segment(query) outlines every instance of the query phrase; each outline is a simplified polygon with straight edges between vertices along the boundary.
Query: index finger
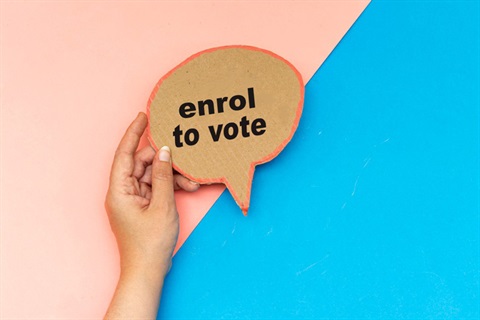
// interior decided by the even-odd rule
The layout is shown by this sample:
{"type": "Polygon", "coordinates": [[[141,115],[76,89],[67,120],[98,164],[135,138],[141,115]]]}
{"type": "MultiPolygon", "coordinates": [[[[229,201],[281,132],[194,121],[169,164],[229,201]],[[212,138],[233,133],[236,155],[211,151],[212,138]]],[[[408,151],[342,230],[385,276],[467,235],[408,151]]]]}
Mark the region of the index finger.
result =
{"type": "Polygon", "coordinates": [[[137,149],[142,135],[148,123],[147,116],[141,111],[130,125],[126,131],[117,148],[114,159],[112,168],[111,177],[112,180],[123,179],[132,175],[134,167],[134,161],[133,157],[137,149]]]}

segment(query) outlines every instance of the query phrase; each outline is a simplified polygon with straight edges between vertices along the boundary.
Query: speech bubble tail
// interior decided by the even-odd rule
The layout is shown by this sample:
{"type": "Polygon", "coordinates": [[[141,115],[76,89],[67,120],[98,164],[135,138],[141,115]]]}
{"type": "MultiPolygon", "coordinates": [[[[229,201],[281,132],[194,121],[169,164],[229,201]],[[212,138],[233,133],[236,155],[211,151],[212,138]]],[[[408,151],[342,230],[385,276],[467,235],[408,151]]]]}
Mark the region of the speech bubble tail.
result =
{"type": "Polygon", "coordinates": [[[254,168],[253,167],[246,172],[239,171],[226,178],[226,182],[225,183],[229,191],[240,208],[243,214],[246,216],[249,209],[251,190],[253,175],[254,168]]]}

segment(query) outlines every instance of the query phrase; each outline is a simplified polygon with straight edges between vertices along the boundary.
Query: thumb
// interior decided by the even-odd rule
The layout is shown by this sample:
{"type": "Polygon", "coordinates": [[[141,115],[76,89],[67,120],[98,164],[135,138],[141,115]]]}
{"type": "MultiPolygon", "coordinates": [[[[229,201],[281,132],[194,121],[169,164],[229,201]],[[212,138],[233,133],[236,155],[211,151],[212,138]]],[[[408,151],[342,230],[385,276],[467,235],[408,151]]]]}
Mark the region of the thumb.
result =
{"type": "Polygon", "coordinates": [[[175,206],[173,180],[173,173],[171,159],[171,152],[168,146],[164,146],[156,153],[152,166],[152,196],[150,204],[150,207],[157,208],[162,208],[175,206]]]}

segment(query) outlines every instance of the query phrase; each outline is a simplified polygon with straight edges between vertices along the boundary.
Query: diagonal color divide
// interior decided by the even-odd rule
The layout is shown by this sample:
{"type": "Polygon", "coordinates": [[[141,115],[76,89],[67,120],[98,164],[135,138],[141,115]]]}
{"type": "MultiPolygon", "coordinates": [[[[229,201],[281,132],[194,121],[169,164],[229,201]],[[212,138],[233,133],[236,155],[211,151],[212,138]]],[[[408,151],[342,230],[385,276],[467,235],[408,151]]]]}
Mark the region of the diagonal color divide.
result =
{"type": "MultiPolygon", "coordinates": [[[[271,20],[270,29],[279,29],[275,33],[270,30],[262,33],[262,38],[258,40],[258,46],[268,49],[284,57],[295,65],[301,73],[306,84],[309,80],[366,7],[370,1],[322,2],[315,3],[295,3],[293,13],[286,10],[291,6],[283,4],[278,9],[278,17],[271,9],[269,5],[262,4],[258,10],[268,16],[276,16],[275,20],[271,20]],[[284,33],[279,31],[281,27],[278,22],[290,20],[292,24],[285,25],[285,39],[277,38],[284,33]],[[277,36],[272,39],[267,39],[270,33],[277,36]]],[[[178,204],[180,216],[180,232],[175,254],[225,189],[225,186],[204,186],[200,197],[193,196],[183,193],[179,196],[178,204]],[[201,204],[201,209],[197,206],[201,204]]],[[[253,39],[252,34],[248,34],[251,38],[250,42],[258,39],[253,39]]],[[[260,32],[266,26],[262,25],[259,29],[260,32]]]]}
{"type": "MultiPolygon", "coordinates": [[[[103,202],[113,153],[125,128],[139,110],[144,110],[151,90],[160,77],[188,56],[206,48],[231,44],[247,44],[271,50],[293,63],[307,82],[365,8],[369,1],[298,1],[294,2],[140,2],[4,2],[0,3],[2,116],[1,153],[1,280],[1,318],[100,318],[108,305],[118,276],[118,255],[103,207],[103,202]]],[[[179,248],[223,191],[224,186],[208,186],[193,194],[177,193],[177,201],[181,222],[179,248]]]]}

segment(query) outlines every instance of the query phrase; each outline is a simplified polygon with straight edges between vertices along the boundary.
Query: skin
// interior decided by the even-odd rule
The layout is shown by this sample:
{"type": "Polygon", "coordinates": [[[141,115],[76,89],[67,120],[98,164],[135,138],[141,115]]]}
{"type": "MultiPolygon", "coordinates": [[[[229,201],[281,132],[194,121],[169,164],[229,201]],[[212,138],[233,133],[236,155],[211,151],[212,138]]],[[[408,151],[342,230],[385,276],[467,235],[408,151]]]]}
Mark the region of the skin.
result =
{"type": "Polygon", "coordinates": [[[137,151],[140,139],[148,123],[145,113],[139,113],[127,130],[116,151],[111,171],[109,189],[107,193],[105,204],[112,230],[116,238],[120,255],[120,275],[116,290],[104,319],[155,319],[158,311],[164,279],[171,266],[173,252],[178,236],[179,227],[178,216],[174,196],[174,190],[196,191],[200,186],[178,174],[174,173],[172,169],[170,148],[164,146],[157,153],[150,145],[137,151]]]}

